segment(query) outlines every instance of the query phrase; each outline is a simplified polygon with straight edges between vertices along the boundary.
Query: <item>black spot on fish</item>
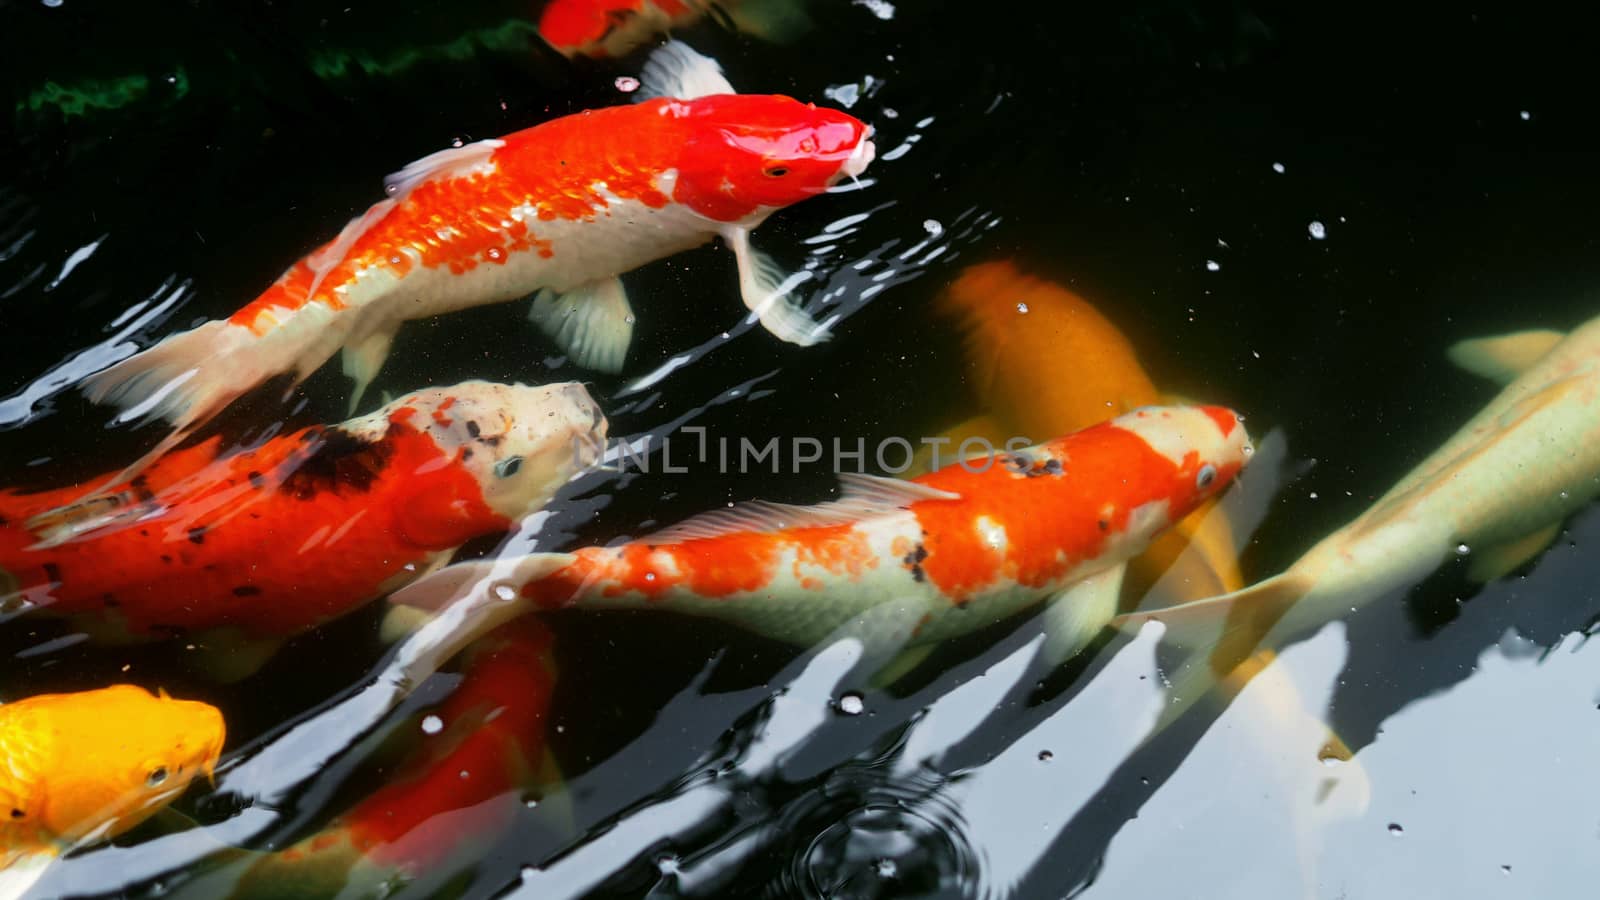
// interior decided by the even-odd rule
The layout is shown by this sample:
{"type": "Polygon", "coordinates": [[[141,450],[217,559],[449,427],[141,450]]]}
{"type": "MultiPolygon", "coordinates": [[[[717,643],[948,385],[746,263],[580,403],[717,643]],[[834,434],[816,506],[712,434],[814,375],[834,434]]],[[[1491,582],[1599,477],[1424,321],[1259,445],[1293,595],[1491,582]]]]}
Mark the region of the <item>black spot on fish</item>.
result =
{"type": "Polygon", "coordinates": [[[261,594],[260,588],[249,585],[241,585],[232,589],[232,593],[237,596],[243,597],[252,596],[256,596],[261,594]]]}
{"type": "Polygon", "coordinates": [[[0,528],[8,527],[10,523],[8,519],[4,516],[0,516],[0,528]]]}
{"type": "Polygon", "coordinates": [[[257,471],[250,471],[247,476],[251,485],[254,489],[259,490],[265,487],[265,480],[261,473],[257,471]]]}
{"type": "Polygon", "coordinates": [[[148,529],[140,529],[139,533],[141,537],[148,537],[149,533],[148,529]]]}
{"type": "Polygon", "coordinates": [[[204,543],[206,530],[205,526],[196,526],[188,530],[187,534],[188,540],[192,543],[199,545],[204,543]]]}
{"type": "Polygon", "coordinates": [[[473,449],[470,447],[464,447],[461,454],[461,458],[463,461],[470,460],[473,454],[473,449]]]}
{"type": "Polygon", "coordinates": [[[480,428],[476,422],[469,419],[465,424],[466,429],[470,437],[474,439],[478,438],[480,435],[480,428]]]}
{"type": "Polygon", "coordinates": [[[369,440],[338,428],[324,429],[321,434],[322,442],[282,481],[282,489],[296,499],[304,501],[312,499],[324,492],[339,494],[345,491],[365,492],[370,490],[395,454],[391,438],[399,428],[410,430],[410,426],[392,422],[383,439],[369,440]]]}
{"type": "Polygon", "coordinates": [[[913,550],[901,559],[903,563],[909,570],[915,582],[921,583],[926,580],[926,574],[921,564],[929,555],[924,545],[919,542],[913,550]]]}
{"type": "Polygon", "coordinates": [[[1099,528],[1102,532],[1109,530],[1109,521],[1102,519],[1098,520],[1097,524],[1099,528]]]}
{"type": "Polygon", "coordinates": [[[163,563],[169,564],[173,562],[173,557],[167,554],[163,554],[159,557],[163,563]]]}
{"type": "Polygon", "coordinates": [[[19,819],[24,818],[26,814],[22,809],[12,808],[10,812],[10,817],[13,819],[19,819]]]}
{"type": "Polygon", "coordinates": [[[1045,473],[1053,475],[1060,475],[1064,470],[1062,464],[1059,460],[1052,458],[1045,463],[1044,468],[1045,473]]]}
{"type": "Polygon", "coordinates": [[[60,568],[57,564],[48,562],[41,565],[47,577],[54,584],[58,584],[62,583],[62,576],[60,568]]]}

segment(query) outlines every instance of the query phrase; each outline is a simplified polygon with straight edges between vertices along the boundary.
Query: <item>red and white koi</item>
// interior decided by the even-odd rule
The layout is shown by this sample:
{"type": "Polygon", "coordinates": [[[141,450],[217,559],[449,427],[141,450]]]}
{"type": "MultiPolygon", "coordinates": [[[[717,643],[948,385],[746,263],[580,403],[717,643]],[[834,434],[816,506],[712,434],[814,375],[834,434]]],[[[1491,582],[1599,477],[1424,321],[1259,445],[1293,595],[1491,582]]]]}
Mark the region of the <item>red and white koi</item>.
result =
{"type": "MultiPolygon", "coordinates": [[[[565,608],[658,608],[731,620],[771,637],[810,646],[882,603],[913,611],[918,620],[909,645],[925,644],[982,627],[1048,599],[1046,657],[1056,661],[1076,653],[1114,615],[1124,564],[1165,529],[1227,485],[1253,452],[1237,414],[1220,407],[1147,407],[1050,442],[1002,456],[990,467],[953,465],[910,481],[846,474],[841,499],[808,507],[755,502],[709,513],[624,545],[452,565],[393,595],[395,603],[436,609],[466,592],[483,629],[526,610],[565,608]]],[[[891,637],[861,633],[864,642],[891,637]]]]}
{"type": "Polygon", "coordinates": [[[223,629],[253,642],[290,636],[345,613],[446,561],[455,548],[472,538],[500,531],[541,506],[578,471],[597,460],[608,424],[582,385],[571,383],[534,387],[473,381],[412,393],[368,415],[334,426],[304,428],[239,452],[222,455],[220,436],[170,453],[118,491],[76,505],[57,507],[81,488],[69,487],[31,493],[0,491],[0,604],[69,617],[105,640],[135,640],[223,629]]]}
{"type": "Polygon", "coordinates": [[[783,96],[736,95],[715,62],[674,41],[655,53],[642,71],[641,102],[567,116],[509,135],[431,154],[385,179],[388,195],[231,317],[176,334],[84,381],[87,397],[120,407],[123,419],[151,415],[171,421],[173,432],[162,445],[123,473],[127,477],[248,390],[282,372],[302,380],[342,348],[345,372],[355,380],[352,407],[385,361],[399,327],[407,321],[536,294],[530,316],[583,367],[619,372],[632,335],[634,314],[618,275],[720,236],[735,255],[742,299],[770,332],[788,342],[808,346],[828,336],[785,292],[789,276],[750,245],[750,233],[775,211],[818,194],[865,169],[875,154],[867,126],[848,115],[783,96]]]}

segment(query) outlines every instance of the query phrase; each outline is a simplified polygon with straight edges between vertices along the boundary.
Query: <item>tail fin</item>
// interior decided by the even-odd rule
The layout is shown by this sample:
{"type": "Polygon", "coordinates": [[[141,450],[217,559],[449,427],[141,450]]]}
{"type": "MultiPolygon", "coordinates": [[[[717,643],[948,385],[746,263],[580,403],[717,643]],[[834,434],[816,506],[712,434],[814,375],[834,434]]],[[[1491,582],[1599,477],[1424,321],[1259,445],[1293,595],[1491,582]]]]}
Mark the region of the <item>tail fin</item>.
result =
{"type": "Polygon", "coordinates": [[[1172,671],[1168,692],[1169,702],[1151,734],[1157,734],[1224,681],[1228,682],[1230,695],[1240,690],[1256,670],[1246,667],[1269,633],[1290,607],[1308,592],[1311,585],[1293,573],[1285,573],[1234,593],[1157,610],[1142,611],[1119,616],[1111,621],[1114,626],[1134,634],[1148,621],[1160,621],[1165,627],[1162,642],[1190,651],[1172,671]]]}
{"type": "Polygon", "coordinates": [[[453,564],[421,578],[391,594],[389,599],[391,604],[436,612],[480,590],[502,587],[518,588],[572,564],[576,559],[575,555],[564,553],[532,553],[503,559],[490,558],[453,564]]]}
{"type": "Polygon", "coordinates": [[[254,377],[246,383],[237,367],[221,365],[201,366],[239,350],[251,338],[250,331],[220,320],[208,322],[186,332],[168,336],[159,343],[85,379],[82,390],[92,402],[114,405],[119,409],[118,423],[146,417],[165,419],[181,429],[197,425],[255,384],[254,377]]]}
{"type": "Polygon", "coordinates": [[[85,495],[96,496],[110,486],[130,480],[159,457],[177,446],[199,427],[262,379],[259,368],[222,360],[247,346],[252,337],[249,331],[222,321],[212,321],[185,332],[169,336],[159,343],[83,380],[82,391],[93,402],[114,405],[120,411],[114,422],[121,423],[149,417],[163,419],[173,424],[173,431],[148,453],[85,495]]]}
{"type": "Polygon", "coordinates": [[[574,555],[560,553],[535,553],[513,558],[479,560],[448,566],[407,586],[389,597],[392,603],[438,611],[437,615],[409,636],[399,648],[391,668],[405,683],[418,684],[476,639],[503,624],[533,610],[530,603],[522,597],[519,588],[572,564],[574,555]]]}

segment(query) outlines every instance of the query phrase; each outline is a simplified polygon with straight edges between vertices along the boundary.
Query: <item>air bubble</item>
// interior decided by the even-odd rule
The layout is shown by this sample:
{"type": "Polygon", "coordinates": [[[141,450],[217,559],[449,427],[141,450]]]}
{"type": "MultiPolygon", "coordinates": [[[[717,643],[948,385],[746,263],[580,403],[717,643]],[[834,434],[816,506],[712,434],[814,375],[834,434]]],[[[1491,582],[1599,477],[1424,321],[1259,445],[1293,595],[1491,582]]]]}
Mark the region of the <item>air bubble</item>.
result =
{"type": "Polygon", "coordinates": [[[672,875],[677,873],[680,869],[680,863],[677,857],[673,855],[667,854],[659,857],[655,860],[658,871],[663,875],[672,875]]]}
{"type": "Polygon", "coordinates": [[[1282,174],[1286,172],[1285,166],[1279,162],[1273,162],[1271,168],[1275,173],[1282,174]]]}
{"type": "Polygon", "coordinates": [[[1391,823],[1386,827],[1389,833],[1394,836],[1402,836],[1404,831],[1401,825],[1397,823],[1391,823]]]}
{"type": "Polygon", "coordinates": [[[1041,750],[1038,755],[1038,759],[1043,762],[1050,762],[1053,758],[1053,753],[1049,750],[1041,750]]]}
{"type": "Polygon", "coordinates": [[[1020,302],[1016,304],[1017,311],[1021,314],[1026,314],[1029,312],[1029,308],[1026,303],[1020,302]]]}
{"type": "Polygon", "coordinates": [[[497,584],[493,590],[497,598],[503,601],[510,601],[516,598],[517,593],[515,589],[509,585],[503,584],[497,584]]]}
{"type": "Polygon", "coordinates": [[[641,85],[639,79],[629,76],[619,76],[614,80],[614,85],[618,91],[625,93],[631,93],[639,89],[641,85]]]}
{"type": "Polygon", "coordinates": [[[891,859],[886,858],[878,860],[875,866],[875,870],[878,876],[883,879],[892,879],[896,877],[898,872],[896,863],[891,859]]]}
{"type": "Polygon", "coordinates": [[[1207,271],[1216,272],[1220,270],[1221,266],[1216,260],[1207,260],[1205,264],[1207,271]]]}
{"type": "Polygon", "coordinates": [[[1326,229],[1324,225],[1321,221],[1314,220],[1308,224],[1308,231],[1311,237],[1316,240],[1323,240],[1326,236],[1326,229]]]}
{"type": "Polygon", "coordinates": [[[1463,543],[1456,546],[1456,552],[1458,556],[1466,556],[1472,551],[1468,544],[1463,543]]]}
{"type": "Polygon", "coordinates": [[[422,721],[421,728],[424,733],[430,735],[437,734],[443,729],[443,723],[441,718],[436,715],[428,715],[422,721]]]}
{"type": "Polygon", "coordinates": [[[864,710],[864,699],[860,693],[851,692],[842,695],[839,699],[837,705],[838,710],[843,714],[853,716],[861,714],[864,710]]]}

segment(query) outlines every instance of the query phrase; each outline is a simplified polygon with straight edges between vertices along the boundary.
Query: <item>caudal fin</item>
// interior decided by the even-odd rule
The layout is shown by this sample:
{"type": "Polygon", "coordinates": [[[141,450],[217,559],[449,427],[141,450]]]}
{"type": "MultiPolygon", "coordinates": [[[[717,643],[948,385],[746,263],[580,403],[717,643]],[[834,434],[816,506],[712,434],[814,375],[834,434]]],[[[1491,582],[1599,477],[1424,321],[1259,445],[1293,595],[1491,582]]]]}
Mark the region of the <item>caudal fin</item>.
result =
{"type": "Polygon", "coordinates": [[[113,423],[145,419],[162,419],[172,423],[173,430],[151,450],[111,478],[87,492],[85,496],[96,496],[111,486],[130,480],[155,460],[187,439],[193,432],[233,401],[280,368],[249,358],[258,341],[250,330],[222,321],[211,321],[185,332],[168,336],[163,341],[83,380],[82,391],[91,401],[115,406],[120,411],[113,423]]]}
{"type": "Polygon", "coordinates": [[[225,359],[244,347],[252,335],[249,331],[224,321],[211,321],[183,333],[168,336],[159,343],[83,380],[82,391],[91,401],[118,407],[117,423],[146,418],[161,418],[182,429],[198,425],[258,382],[257,367],[228,364],[225,359]]]}
{"type": "Polygon", "coordinates": [[[1255,671],[1246,666],[1290,607],[1308,592],[1309,584],[1292,573],[1285,573],[1234,593],[1170,607],[1126,614],[1112,619],[1112,625],[1133,634],[1150,621],[1159,621],[1165,626],[1162,643],[1187,651],[1180,663],[1170,669],[1167,705],[1152,734],[1157,733],[1226,681],[1230,695],[1239,691],[1255,671]]]}

